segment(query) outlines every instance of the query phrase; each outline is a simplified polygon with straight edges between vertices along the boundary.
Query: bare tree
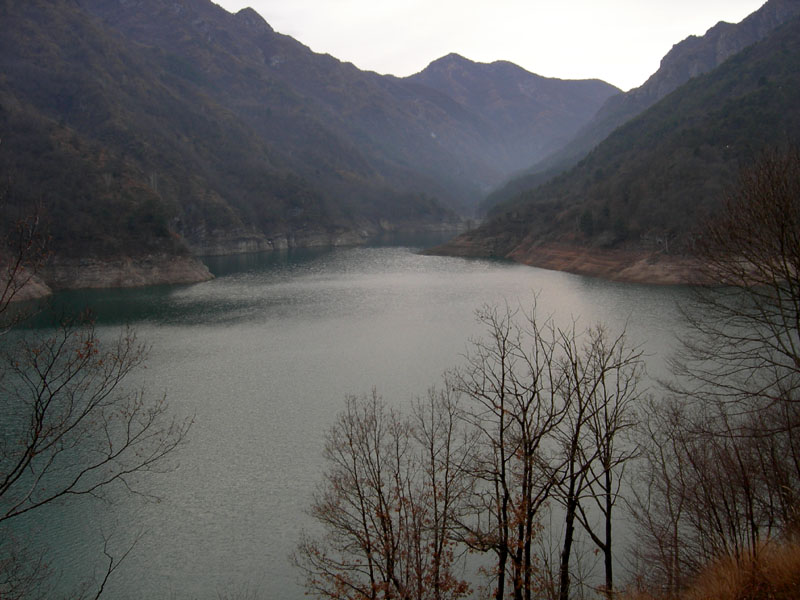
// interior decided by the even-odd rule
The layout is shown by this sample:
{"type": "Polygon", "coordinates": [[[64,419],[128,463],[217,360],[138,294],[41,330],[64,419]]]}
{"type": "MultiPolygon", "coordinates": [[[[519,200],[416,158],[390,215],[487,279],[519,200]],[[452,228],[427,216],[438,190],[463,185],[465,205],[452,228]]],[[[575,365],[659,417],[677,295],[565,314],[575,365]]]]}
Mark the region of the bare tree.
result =
{"type": "MultiPolygon", "coordinates": [[[[613,512],[618,500],[623,473],[629,461],[635,454],[635,447],[623,439],[624,434],[636,424],[634,409],[641,399],[640,381],[644,366],[640,350],[627,345],[624,332],[611,339],[605,329],[598,326],[588,331],[582,352],[578,352],[575,333],[562,341],[566,350],[565,363],[571,376],[567,381],[572,381],[570,412],[573,416],[564,422],[570,424],[568,463],[570,470],[565,481],[567,493],[561,496],[566,500],[567,520],[574,515],[603,556],[605,581],[603,589],[607,596],[613,595],[613,512]],[[596,525],[592,516],[595,511],[600,515],[600,525],[596,525]]],[[[567,596],[569,563],[562,561],[566,553],[562,555],[561,587],[563,597],[567,596]]]]}
{"type": "Polygon", "coordinates": [[[560,394],[556,358],[557,340],[555,327],[550,319],[543,324],[536,319],[535,311],[518,319],[518,311],[488,306],[478,311],[478,319],[486,326],[487,339],[473,341],[464,367],[457,371],[458,386],[474,403],[467,410],[467,417],[480,436],[481,451],[473,475],[477,482],[474,503],[475,519],[465,525],[468,543],[475,550],[494,553],[496,558],[494,598],[505,598],[507,578],[515,599],[531,598],[537,587],[534,541],[540,530],[540,514],[546,505],[555,484],[556,462],[560,461],[551,443],[553,431],[566,416],[566,407],[560,394]]]}
{"type": "MultiPolygon", "coordinates": [[[[465,429],[458,395],[449,379],[445,378],[443,390],[431,389],[425,399],[418,399],[414,405],[411,431],[418,448],[418,459],[422,468],[421,485],[412,501],[423,508],[424,519],[414,539],[418,544],[428,540],[428,549],[417,546],[415,554],[417,565],[415,580],[431,589],[428,596],[434,600],[456,597],[452,592],[466,592],[466,586],[455,575],[453,569],[460,546],[459,524],[467,517],[468,499],[472,493],[473,481],[468,477],[474,457],[475,433],[465,429]]],[[[419,588],[417,597],[423,598],[427,595],[419,588]]]]}
{"type": "Polygon", "coordinates": [[[797,530],[800,490],[800,448],[797,435],[800,424],[800,175],[799,152],[768,153],[741,174],[738,184],[729,194],[722,211],[707,223],[697,244],[703,280],[714,283],[698,287],[695,302],[684,310],[690,328],[673,363],[675,379],[667,385],[673,396],[650,406],[647,422],[649,442],[641,447],[647,466],[635,498],[635,514],[642,528],[640,551],[656,561],[663,583],[672,595],[707,562],[727,555],[736,560],[759,551],[765,539],[797,530]]]}
{"type": "Polygon", "coordinates": [[[148,402],[142,392],[126,392],[121,389],[124,379],[144,362],[145,350],[132,332],[126,331],[106,351],[90,324],[65,324],[53,331],[14,339],[12,348],[2,351],[4,379],[0,383],[0,399],[5,435],[0,448],[0,523],[41,507],[59,498],[83,495],[102,496],[115,484],[127,489],[136,489],[136,476],[161,468],[165,457],[181,443],[189,426],[188,422],[168,417],[165,398],[148,402]]]}
{"type": "MultiPolygon", "coordinates": [[[[117,340],[107,344],[100,340],[91,322],[77,318],[48,330],[22,330],[16,317],[4,318],[4,334],[0,339],[0,527],[5,534],[14,519],[57,501],[83,496],[113,498],[115,491],[145,493],[139,484],[141,475],[170,468],[166,459],[185,438],[191,422],[171,417],[164,397],[149,401],[142,391],[125,389],[126,378],[144,363],[146,349],[129,330],[122,333],[117,340]]],[[[42,241],[34,219],[20,224],[17,243],[8,245],[2,261],[5,269],[0,286],[0,316],[15,312],[10,304],[42,259],[42,241]]],[[[26,548],[6,546],[0,549],[0,597],[28,596],[45,575],[41,556],[26,548]]],[[[120,562],[112,559],[99,591],[120,562]]]]}
{"type": "Polygon", "coordinates": [[[705,276],[722,285],[699,287],[696,305],[686,312],[692,331],[674,365],[681,385],[674,389],[704,404],[694,425],[717,439],[728,438],[733,464],[741,473],[750,462],[757,473],[772,472],[772,485],[760,488],[768,497],[761,500],[770,508],[770,528],[789,529],[798,526],[796,521],[800,488],[800,455],[797,438],[800,427],[800,151],[792,149],[764,154],[754,165],[742,171],[738,184],[728,196],[724,210],[705,227],[699,250],[705,276]],[[746,451],[757,455],[750,457],[736,455],[746,451]]]}
{"type": "Polygon", "coordinates": [[[759,425],[757,415],[747,415],[731,423],[730,416],[713,411],[703,412],[692,402],[677,397],[650,404],[643,422],[642,451],[644,463],[639,484],[634,490],[633,513],[639,525],[638,551],[647,564],[649,579],[672,595],[678,594],[686,583],[707,564],[722,557],[744,560],[758,553],[765,541],[784,531],[784,478],[774,470],[785,461],[780,436],[754,434],[759,425]],[[741,423],[745,418],[751,425],[741,423]]]}
{"type": "Polygon", "coordinates": [[[685,455],[681,450],[681,438],[686,435],[683,403],[675,399],[666,399],[659,402],[651,399],[642,408],[637,430],[639,439],[639,457],[628,507],[637,525],[639,533],[634,549],[636,574],[644,588],[661,592],[668,598],[674,598],[698,566],[686,547],[686,513],[689,509],[686,491],[690,484],[683,463],[685,455]]]}
{"type": "Polygon", "coordinates": [[[476,519],[468,529],[470,543],[476,550],[493,552],[497,558],[495,598],[504,598],[507,582],[515,599],[528,599],[548,585],[548,576],[540,571],[533,548],[541,527],[540,520],[551,499],[564,506],[564,535],[558,575],[559,596],[567,599],[573,574],[570,565],[576,525],[582,522],[607,557],[607,586],[611,587],[611,515],[618,489],[615,477],[631,454],[617,445],[617,435],[631,424],[630,405],[637,399],[637,385],[642,365],[639,351],[627,347],[624,334],[611,339],[602,327],[580,332],[575,322],[568,328],[558,328],[552,319],[538,319],[535,306],[531,312],[511,311],[507,308],[486,307],[477,314],[488,330],[486,339],[473,342],[464,367],[458,371],[460,388],[474,401],[467,418],[480,435],[482,450],[476,476],[476,519]],[[591,497],[605,516],[603,539],[593,533],[589,512],[582,503],[591,497]]]}
{"type": "MultiPolygon", "coordinates": [[[[16,220],[11,229],[0,237],[0,335],[4,334],[25,317],[24,313],[10,310],[13,302],[21,297],[24,288],[32,283],[37,272],[45,262],[47,255],[46,249],[47,239],[41,232],[39,215],[35,213],[34,215],[16,220]]],[[[0,195],[0,205],[4,201],[0,195]]]]}
{"type": "Polygon", "coordinates": [[[729,193],[723,211],[707,223],[697,246],[703,279],[715,283],[698,287],[697,301],[684,312],[692,330],[675,362],[677,375],[692,388],[685,390],[696,396],[749,403],[746,408],[764,409],[778,402],[795,401],[800,381],[800,154],[796,149],[785,153],[768,153],[751,167],[742,171],[738,185],[729,193]]]}
{"type": "Polygon", "coordinates": [[[344,410],[328,433],[325,448],[326,469],[323,482],[311,505],[311,516],[321,525],[323,533],[318,538],[305,534],[295,554],[295,563],[305,572],[308,592],[330,599],[365,599],[390,598],[443,600],[461,598],[469,593],[469,586],[456,576],[454,567],[458,558],[453,529],[463,488],[463,461],[468,460],[468,440],[459,435],[453,391],[448,388],[441,392],[432,391],[426,400],[417,402],[413,419],[403,418],[388,407],[376,393],[362,398],[348,397],[344,410]]]}

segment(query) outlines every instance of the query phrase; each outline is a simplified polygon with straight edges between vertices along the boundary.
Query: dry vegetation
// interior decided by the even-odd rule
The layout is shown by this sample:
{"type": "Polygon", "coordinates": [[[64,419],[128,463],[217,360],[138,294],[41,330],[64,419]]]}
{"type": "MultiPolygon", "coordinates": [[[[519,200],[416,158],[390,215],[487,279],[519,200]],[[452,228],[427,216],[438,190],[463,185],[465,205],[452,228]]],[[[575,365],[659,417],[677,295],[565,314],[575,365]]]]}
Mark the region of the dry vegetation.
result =
{"type": "Polygon", "coordinates": [[[750,553],[739,559],[728,557],[711,563],[697,575],[685,591],[675,596],[642,591],[629,591],[621,596],[621,600],[793,600],[800,598],[800,543],[796,540],[785,542],[774,542],[763,544],[757,553],[750,553]]]}
{"type": "Polygon", "coordinates": [[[473,341],[461,367],[450,374],[442,403],[429,402],[412,423],[393,414],[374,398],[351,402],[329,436],[327,477],[311,509],[326,535],[305,541],[297,554],[311,593],[333,600],[407,598],[417,600],[455,600],[468,594],[458,557],[466,550],[483,554],[490,567],[480,597],[521,600],[589,598],[667,600],[733,599],[742,600],[797,598],[800,591],[800,546],[794,536],[800,521],[800,199],[800,153],[769,154],[743,174],[725,209],[706,228],[699,247],[708,280],[725,282],[726,286],[698,286],[695,305],[685,307],[689,330],[672,362],[674,377],[659,394],[646,398],[639,386],[642,356],[620,336],[599,328],[561,327],[535,313],[487,307],[478,313],[487,337],[473,341]],[[634,521],[636,534],[629,554],[614,541],[616,515],[624,509],[634,521]],[[614,563],[627,565],[635,588],[621,587],[614,563]],[[593,553],[597,563],[593,576],[585,563],[593,553]],[[419,432],[441,432],[421,439],[419,432]]]}

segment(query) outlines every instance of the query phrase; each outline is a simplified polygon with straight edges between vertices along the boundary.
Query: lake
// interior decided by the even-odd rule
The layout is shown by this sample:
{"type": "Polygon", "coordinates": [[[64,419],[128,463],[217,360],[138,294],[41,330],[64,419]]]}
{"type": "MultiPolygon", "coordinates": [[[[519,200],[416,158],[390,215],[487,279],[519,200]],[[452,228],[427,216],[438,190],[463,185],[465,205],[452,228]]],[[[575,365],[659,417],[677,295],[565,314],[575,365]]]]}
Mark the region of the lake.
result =
{"type": "Polygon", "coordinates": [[[584,325],[604,322],[614,331],[626,325],[631,340],[644,346],[650,372],[658,375],[681,327],[676,303],[687,296],[687,288],[620,284],[497,261],[421,256],[417,250],[435,240],[417,239],[402,245],[306,251],[207,259],[215,280],[195,285],[61,293],[54,299],[57,307],[93,307],[102,336],[112,336],[127,322],[151,345],[147,369],[137,373],[134,385],[144,385],[151,396],[166,393],[176,415],[195,415],[189,441],[174,457],[177,469],[152,481],[161,500],[153,504],[127,498],[110,508],[87,501],[43,512],[26,524],[23,535],[52,545],[52,569],[63,574],[64,588],[102,568],[102,536],[109,537],[112,549],[123,548],[139,535],[138,545],[109,582],[107,598],[217,598],[226,595],[294,600],[305,596],[289,558],[302,528],[310,526],[305,511],[320,475],[323,437],[348,394],[365,394],[375,387],[387,401],[402,407],[440,381],[442,371],[457,365],[471,338],[482,334],[474,319],[475,310],[486,302],[530,306],[536,293],[540,314],[553,314],[560,322],[577,316],[584,325]]]}

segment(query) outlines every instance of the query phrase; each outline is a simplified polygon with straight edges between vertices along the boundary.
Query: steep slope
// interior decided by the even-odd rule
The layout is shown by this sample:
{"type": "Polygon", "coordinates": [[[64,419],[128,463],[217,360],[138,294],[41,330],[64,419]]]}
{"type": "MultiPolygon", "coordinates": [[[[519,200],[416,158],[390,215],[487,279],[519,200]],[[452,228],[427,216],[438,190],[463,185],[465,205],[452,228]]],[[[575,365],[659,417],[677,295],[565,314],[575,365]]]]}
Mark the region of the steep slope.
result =
{"type": "Polygon", "coordinates": [[[488,64],[475,63],[456,54],[451,54],[432,63],[423,71],[407,79],[413,82],[423,84],[452,98],[475,114],[480,115],[490,124],[495,135],[494,145],[486,150],[487,159],[494,161],[498,170],[510,172],[528,167],[531,157],[543,158],[550,148],[558,147],[570,139],[581,125],[591,118],[603,101],[620,92],[617,88],[598,80],[568,81],[536,75],[504,60],[488,64]]]}
{"type": "MultiPolygon", "coordinates": [[[[491,186],[507,175],[507,165],[486,150],[509,156],[506,115],[495,111],[486,115],[442,91],[414,80],[367,73],[327,55],[316,54],[292,38],[278,34],[250,8],[233,15],[208,0],[32,0],[25,3],[1,0],[3,18],[0,22],[0,166],[8,189],[2,190],[4,224],[37,209],[50,224],[55,262],[140,259],[258,250],[285,246],[359,242],[382,231],[450,226],[491,186]]],[[[562,92],[551,101],[572,106],[571,89],[583,104],[598,106],[613,88],[592,82],[601,92],[586,94],[583,82],[562,82],[562,92]]],[[[547,101],[537,96],[536,119],[548,119],[547,101]]],[[[495,81],[477,83],[500,89],[495,81]]],[[[57,285],[70,285],[62,276],[57,285]]]]}
{"type": "MultiPolygon", "coordinates": [[[[441,158],[427,128],[422,135],[420,126],[404,132],[417,142],[417,164],[382,144],[380,138],[371,134],[367,125],[376,131],[395,131],[410,120],[386,91],[379,75],[364,73],[327,55],[318,55],[290,37],[277,34],[253,10],[245,9],[234,16],[206,0],[177,0],[171,3],[149,0],[127,3],[116,0],[89,0],[82,4],[108,27],[135,43],[160,50],[175,67],[174,72],[243,120],[259,137],[270,142],[274,150],[290,167],[337,198],[360,197],[361,188],[366,178],[374,189],[366,204],[380,202],[387,189],[398,187],[409,193],[420,191],[439,197],[446,204],[457,207],[465,194],[475,197],[476,190],[449,177],[441,183],[433,166],[443,163],[441,171],[454,171],[457,161],[452,155],[441,158]],[[353,114],[366,124],[362,127],[352,126],[353,114]],[[407,190],[409,181],[415,181],[415,189],[407,190]]],[[[480,175],[487,176],[486,170],[472,164],[480,175]]],[[[435,117],[446,119],[441,110],[435,117]]]]}
{"type": "MultiPolygon", "coordinates": [[[[529,263],[624,278],[623,269],[644,257],[679,255],[691,247],[697,221],[715,210],[727,185],[735,181],[739,168],[753,160],[765,149],[799,143],[800,137],[800,19],[794,18],[760,42],[738,53],[708,75],[698,76],[613,133],[573,169],[538,188],[518,196],[515,202],[501,207],[484,226],[453,241],[444,253],[503,256],[529,263]]],[[[648,279],[646,271],[636,277],[648,279]]]]}
{"type": "Polygon", "coordinates": [[[642,86],[609,98],[587,124],[583,126],[569,143],[530,168],[526,174],[514,179],[495,192],[482,204],[483,210],[488,210],[527,189],[537,186],[576,164],[613,131],[694,77],[711,71],[730,57],[763,38],[783,23],[800,13],[800,0],[769,0],[758,10],[736,25],[723,22],[718,23],[703,36],[692,36],[675,45],[662,60],[660,67],[642,86]]]}
{"type": "MultiPolygon", "coordinates": [[[[4,12],[4,35],[0,39],[3,77],[0,83],[3,167],[10,181],[9,200],[25,213],[24,205],[40,202],[53,234],[52,250],[59,256],[135,255],[153,251],[171,253],[187,250],[179,238],[201,245],[207,235],[255,234],[326,233],[353,226],[353,221],[294,172],[246,124],[197,88],[172,75],[169,59],[154,48],[133,48],[101,28],[72,2],[12,3],[4,12]]],[[[347,148],[342,149],[343,162],[348,160],[347,148]]]]}
{"type": "MultiPolygon", "coordinates": [[[[528,164],[566,138],[577,123],[584,123],[615,89],[607,84],[591,82],[592,93],[585,92],[586,82],[560,82],[558,95],[539,88],[534,76],[518,68],[511,78],[530,88],[521,102],[537,107],[525,116],[546,124],[554,113],[565,112],[569,115],[548,128],[549,138],[530,127],[531,132],[540,136],[539,151],[525,151],[512,165],[508,158],[520,156],[520,143],[509,143],[507,116],[486,112],[435,86],[425,85],[425,73],[404,80],[362,71],[327,55],[317,55],[298,42],[275,32],[254,11],[246,9],[233,16],[203,0],[176,0],[168,6],[156,0],[139,0],[135,5],[114,0],[89,0],[83,4],[106,23],[134,41],[158,47],[181,60],[203,68],[208,84],[207,92],[244,117],[269,140],[283,133],[273,127],[283,119],[272,119],[273,128],[267,130],[253,104],[267,104],[273,112],[280,109],[280,103],[266,102],[262,82],[276,83],[293,92],[308,114],[314,116],[323,128],[341,139],[351,140],[362,153],[366,163],[393,184],[407,182],[410,176],[426,179],[434,194],[456,210],[468,210],[491,188],[522,164],[528,164]],[[233,81],[242,64],[252,77],[233,81]],[[565,135],[557,132],[562,126],[570,130],[565,135]],[[158,26],[150,25],[155,15],[158,26]]],[[[471,83],[504,92],[508,74],[483,70],[471,63],[485,78],[471,83]]],[[[319,157],[314,157],[309,166],[312,174],[319,168],[319,157]]],[[[325,182],[326,187],[337,183],[333,180],[325,182]]]]}

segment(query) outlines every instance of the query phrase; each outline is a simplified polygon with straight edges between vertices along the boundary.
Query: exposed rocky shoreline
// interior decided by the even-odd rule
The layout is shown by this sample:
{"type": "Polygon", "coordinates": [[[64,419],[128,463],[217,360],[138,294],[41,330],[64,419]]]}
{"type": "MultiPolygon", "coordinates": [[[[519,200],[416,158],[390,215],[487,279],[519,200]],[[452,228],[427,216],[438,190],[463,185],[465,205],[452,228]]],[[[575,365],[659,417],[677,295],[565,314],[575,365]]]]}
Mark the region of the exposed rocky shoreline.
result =
{"type": "MultiPolygon", "coordinates": [[[[21,301],[45,297],[57,290],[91,288],[124,288],[168,284],[185,284],[202,282],[214,278],[207,267],[197,256],[187,255],[152,254],[141,257],[91,258],[53,258],[16,293],[15,300],[21,301]]],[[[546,243],[527,248],[519,247],[503,257],[530,266],[595,277],[619,282],[664,285],[680,285],[700,282],[697,262],[688,257],[670,255],[650,250],[632,250],[602,249],[559,243],[546,243]]],[[[230,255],[285,250],[290,248],[352,246],[362,245],[372,239],[368,233],[348,231],[337,235],[330,234],[268,237],[244,233],[210,239],[205,243],[191,246],[196,255],[230,255]]],[[[460,237],[442,246],[428,250],[427,254],[470,257],[486,257],[497,256],[488,246],[471,243],[460,237]]]]}
{"type": "Polygon", "coordinates": [[[675,285],[696,284],[702,282],[697,261],[689,257],[668,254],[648,249],[606,249],[580,246],[562,243],[544,243],[526,248],[518,247],[509,253],[498,256],[489,245],[473,243],[462,236],[440,247],[429,250],[430,254],[471,257],[502,257],[530,266],[600,278],[617,282],[662,285],[675,285]]]}
{"type": "Polygon", "coordinates": [[[698,263],[690,257],[670,255],[650,250],[620,250],[588,248],[551,244],[525,250],[518,250],[509,255],[512,260],[532,266],[621,282],[661,285],[679,285],[699,283],[698,263]]]}
{"type": "Polygon", "coordinates": [[[90,258],[53,258],[34,275],[21,274],[21,278],[27,278],[26,282],[14,295],[14,301],[22,301],[38,299],[51,295],[54,291],[64,289],[101,288],[117,288],[138,287],[151,285],[193,283],[210,280],[213,276],[205,265],[196,257],[159,254],[134,258],[124,257],[106,259],[90,258]]]}
{"type": "Polygon", "coordinates": [[[363,245],[379,233],[373,229],[354,230],[344,229],[332,232],[312,231],[281,233],[270,235],[248,230],[237,230],[209,235],[195,235],[185,241],[188,248],[195,256],[223,256],[285,250],[295,248],[316,248],[363,245]]]}
{"type": "Polygon", "coordinates": [[[134,258],[126,257],[107,259],[86,258],[78,259],[70,259],[56,258],[41,269],[40,276],[52,290],[64,289],[134,287],[150,285],[191,283],[210,280],[213,276],[205,265],[198,258],[191,256],[176,256],[161,254],[134,258]]]}
{"type": "Polygon", "coordinates": [[[52,257],[34,276],[24,275],[28,279],[24,286],[15,293],[14,301],[23,301],[45,297],[58,290],[95,288],[125,288],[167,284],[188,284],[211,280],[213,276],[199,256],[222,256],[286,250],[296,248],[319,248],[364,245],[382,233],[411,233],[445,231],[458,232],[458,227],[453,224],[421,224],[415,227],[397,227],[382,221],[378,227],[366,227],[359,230],[343,229],[331,232],[311,231],[284,233],[269,236],[253,231],[243,230],[197,236],[184,241],[191,253],[186,255],[150,254],[138,257],[76,258],[52,257]]]}

